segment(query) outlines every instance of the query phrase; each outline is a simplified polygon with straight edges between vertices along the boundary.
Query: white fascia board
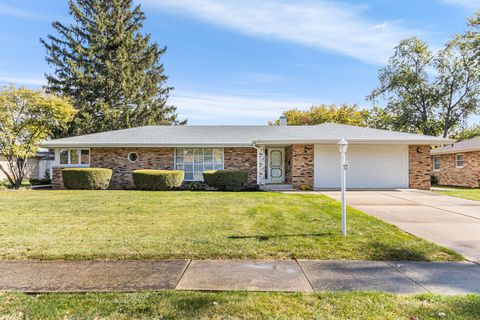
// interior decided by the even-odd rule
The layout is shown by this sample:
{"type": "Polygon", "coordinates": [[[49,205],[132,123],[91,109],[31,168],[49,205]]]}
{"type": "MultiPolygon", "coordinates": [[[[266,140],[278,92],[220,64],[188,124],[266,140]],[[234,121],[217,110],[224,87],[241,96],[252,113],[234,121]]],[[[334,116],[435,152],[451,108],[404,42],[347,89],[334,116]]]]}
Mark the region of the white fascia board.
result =
{"type": "MultiPolygon", "coordinates": [[[[406,140],[400,140],[396,139],[390,140],[384,139],[380,140],[368,139],[347,139],[348,142],[354,144],[372,144],[407,145],[441,145],[445,144],[449,142],[447,139],[443,140],[430,140],[424,139],[414,140],[410,139],[406,140]]],[[[312,139],[313,140],[262,140],[255,140],[253,144],[317,144],[337,144],[339,139],[326,139],[316,140],[312,139]]]]}
{"type": "Polygon", "coordinates": [[[147,144],[125,143],[72,143],[50,144],[47,143],[42,145],[43,147],[50,148],[93,148],[112,147],[116,147],[120,148],[124,147],[139,148],[153,148],[192,147],[252,147],[252,144],[213,144],[209,143],[183,144],[147,144]]]}
{"type": "Polygon", "coordinates": [[[431,155],[435,155],[452,154],[458,153],[473,152],[479,152],[480,150],[480,148],[476,147],[478,148],[460,148],[452,150],[436,151],[435,150],[435,149],[431,151],[431,155]]]}

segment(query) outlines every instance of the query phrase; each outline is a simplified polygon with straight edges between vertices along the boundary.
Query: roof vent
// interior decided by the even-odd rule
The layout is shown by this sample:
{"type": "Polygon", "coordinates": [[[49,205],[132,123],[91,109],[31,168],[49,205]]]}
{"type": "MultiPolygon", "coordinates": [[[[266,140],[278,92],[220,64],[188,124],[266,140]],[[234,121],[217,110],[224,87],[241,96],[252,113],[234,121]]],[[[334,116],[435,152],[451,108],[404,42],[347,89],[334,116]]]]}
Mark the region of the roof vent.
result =
{"type": "Polygon", "coordinates": [[[281,115],[283,116],[280,116],[279,121],[280,119],[280,125],[282,126],[286,126],[287,124],[287,117],[285,115],[281,115]]]}

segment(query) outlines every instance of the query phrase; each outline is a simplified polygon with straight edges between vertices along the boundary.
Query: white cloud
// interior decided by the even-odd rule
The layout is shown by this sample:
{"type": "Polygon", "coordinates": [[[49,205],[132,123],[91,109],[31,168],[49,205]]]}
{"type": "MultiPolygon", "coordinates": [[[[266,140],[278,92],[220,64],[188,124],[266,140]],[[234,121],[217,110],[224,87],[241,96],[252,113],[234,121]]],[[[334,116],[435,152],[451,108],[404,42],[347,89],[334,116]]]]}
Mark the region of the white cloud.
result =
{"type": "Polygon", "coordinates": [[[46,79],[43,77],[35,77],[37,76],[29,77],[21,77],[1,76],[0,74],[0,82],[3,82],[11,84],[20,85],[27,85],[42,86],[46,84],[46,79]]]}
{"type": "Polygon", "coordinates": [[[195,92],[181,91],[175,90],[169,100],[169,104],[177,106],[177,110],[180,118],[187,118],[190,124],[267,124],[268,120],[277,119],[283,111],[296,107],[299,108],[305,108],[312,105],[313,101],[297,101],[288,97],[263,98],[253,97],[207,94],[195,92]]]}
{"type": "Polygon", "coordinates": [[[6,4],[0,4],[0,15],[6,15],[15,17],[33,20],[52,20],[47,17],[33,12],[22,9],[18,7],[6,4]]]}
{"type": "Polygon", "coordinates": [[[294,42],[317,48],[331,50],[371,63],[385,63],[393,51],[393,47],[402,39],[420,32],[399,25],[392,21],[379,21],[366,16],[366,7],[334,1],[286,0],[282,1],[268,0],[221,0],[143,0],[143,4],[162,10],[167,10],[186,15],[190,15],[198,19],[235,30],[246,34],[294,42]]]}
{"type": "Polygon", "coordinates": [[[455,5],[461,6],[468,9],[480,10],[480,0],[442,0],[445,2],[450,4],[455,5]]]}

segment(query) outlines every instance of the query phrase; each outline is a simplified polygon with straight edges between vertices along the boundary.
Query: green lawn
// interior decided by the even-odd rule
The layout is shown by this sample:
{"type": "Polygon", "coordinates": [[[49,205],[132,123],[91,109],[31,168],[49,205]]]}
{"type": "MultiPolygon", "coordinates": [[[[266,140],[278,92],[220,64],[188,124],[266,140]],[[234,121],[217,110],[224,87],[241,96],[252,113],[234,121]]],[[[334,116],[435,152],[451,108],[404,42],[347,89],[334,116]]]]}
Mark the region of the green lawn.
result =
{"type": "Polygon", "coordinates": [[[167,291],[163,292],[65,294],[49,294],[29,295],[14,293],[0,293],[0,318],[5,319],[178,319],[322,319],[423,319],[478,319],[480,312],[480,295],[456,296],[445,297],[433,295],[406,296],[377,293],[328,293],[306,294],[229,292],[221,293],[195,292],[179,292],[167,291]]]}
{"type": "Polygon", "coordinates": [[[476,189],[468,188],[452,187],[435,186],[434,191],[438,193],[447,195],[452,196],[469,199],[472,200],[480,201],[480,188],[474,188],[476,189]]]}
{"type": "Polygon", "coordinates": [[[245,258],[264,259],[314,258],[319,259],[412,260],[462,260],[461,256],[449,250],[403,232],[393,226],[353,209],[348,210],[349,235],[344,239],[340,234],[340,207],[338,202],[320,195],[290,194],[259,192],[231,193],[209,192],[87,191],[2,191],[0,195],[0,259],[157,259],[180,258],[215,259],[241,259],[245,258]]]}

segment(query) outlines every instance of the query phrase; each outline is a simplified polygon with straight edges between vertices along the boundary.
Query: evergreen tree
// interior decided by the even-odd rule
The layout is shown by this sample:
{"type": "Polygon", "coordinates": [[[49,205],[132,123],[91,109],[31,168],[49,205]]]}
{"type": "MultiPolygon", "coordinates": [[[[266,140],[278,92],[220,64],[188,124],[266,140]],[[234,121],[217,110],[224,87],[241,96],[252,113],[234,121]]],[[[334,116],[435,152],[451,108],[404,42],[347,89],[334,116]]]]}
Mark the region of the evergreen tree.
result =
{"type": "Polygon", "coordinates": [[[158,61],[167,48],[159,48],[156,43],[150,44],[150,36],[141,34],[141,30],[145,16],[139,5],[133,7],[133,0],[69,0],[69,8],[75,22],[69,25],[65,25],[57,21],[52,24],[58,35],[48,35],[47,39],[40,39],[47,51],[46,59],[55,72],[46,75],[48,82],[47,91],[71,97],[78,112],[66,131],[56,132],[56,136],[67,136],[156,124],[178,124],[176,108],[166,104],[169,92],[172,88],[165,85],[167,78],[164,74],[163,64],[158,61]]]}

